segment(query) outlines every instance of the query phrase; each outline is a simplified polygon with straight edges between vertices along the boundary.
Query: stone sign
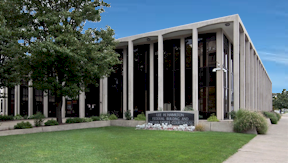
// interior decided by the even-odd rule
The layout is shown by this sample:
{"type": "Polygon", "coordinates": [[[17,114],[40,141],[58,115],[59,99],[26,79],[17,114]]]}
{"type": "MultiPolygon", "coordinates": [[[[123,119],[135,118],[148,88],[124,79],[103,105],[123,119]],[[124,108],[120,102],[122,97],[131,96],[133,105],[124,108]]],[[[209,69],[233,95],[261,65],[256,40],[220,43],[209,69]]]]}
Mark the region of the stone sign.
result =
{"type": "Polygon", "coordinates": [[[197,111],[152,111],[154,112],[148,111],[146,114],[146,122],[149,123],[156,124],[160,124],[165,123],[175,125],[184,125],[182,124],[192,125],[194,126],[198,121],[195,123],[196,118],[194,117],[198,117],[198,115],[196,112],[197,116],[195,116],[195,112],[197,111]]]}

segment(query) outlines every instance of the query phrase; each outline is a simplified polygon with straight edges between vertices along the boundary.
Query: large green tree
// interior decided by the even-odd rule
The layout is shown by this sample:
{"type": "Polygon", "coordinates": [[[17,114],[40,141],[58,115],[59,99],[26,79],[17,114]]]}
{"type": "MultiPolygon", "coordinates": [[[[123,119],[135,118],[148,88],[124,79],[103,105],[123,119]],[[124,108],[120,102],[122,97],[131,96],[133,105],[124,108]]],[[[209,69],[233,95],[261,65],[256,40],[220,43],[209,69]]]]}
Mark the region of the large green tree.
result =
{"type": "Polygon", "coordinates": [[[276,108],[281,110],[283,108],[288,108],[288,91],[287,93],[286,89],[283,89],[282,93],[277,93],[277,95],[274,99],[273,97],[273,106],[276,108]]]}
{"type": "Polygon", "coordinates": [[[1,10],[10,5],[16,9],[11,12],[16,12],[15,15],[20,15],[18,20],[12,19],[4,14],[2,16],[6,22],[11,22],[16,21],[24,25],[20,25],[21,30],[11,30],[19,33],[18,38],[21,45],[19,49],[24,50],[25,55],[21,55],[21,73],[27,75],[25,80],[32,80],[33,86],[37,89],[50,92],[56,99],[56,115],[58,123],[62,123],[61,108],[63,102],[62,96],[76,99],[80,93],[86,91],[87,86],[90,84],[98,85],[97,79],[109,75],[113,70],[113,65],[121,63],[118,59],[118,54],[114,51],[116,44],[114,37],[114,31],[108,26],[104,29],[90,29],[84,30],[85,21],[98,22],[101,18],[100,14],[104,11],[103,7],[110,7],[110,5],[102,1],[96,0],[50,0],[46,1],[32,0],[10,0],[1,5],[1,10]]]}

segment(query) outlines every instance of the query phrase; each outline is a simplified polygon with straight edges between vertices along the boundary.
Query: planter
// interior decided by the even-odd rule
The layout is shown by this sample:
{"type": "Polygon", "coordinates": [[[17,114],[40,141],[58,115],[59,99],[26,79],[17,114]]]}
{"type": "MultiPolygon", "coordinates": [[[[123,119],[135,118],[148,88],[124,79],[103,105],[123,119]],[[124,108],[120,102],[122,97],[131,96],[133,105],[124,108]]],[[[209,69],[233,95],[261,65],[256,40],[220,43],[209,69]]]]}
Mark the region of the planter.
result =
{"type": "Polygon", "coordinates": [[[115,120],[110,120],[111,126],[116,126],[131,127],[137,127],[135,126],[139,125],[145,124],[145,121],[128,120],[119,119],[115,120]]]}

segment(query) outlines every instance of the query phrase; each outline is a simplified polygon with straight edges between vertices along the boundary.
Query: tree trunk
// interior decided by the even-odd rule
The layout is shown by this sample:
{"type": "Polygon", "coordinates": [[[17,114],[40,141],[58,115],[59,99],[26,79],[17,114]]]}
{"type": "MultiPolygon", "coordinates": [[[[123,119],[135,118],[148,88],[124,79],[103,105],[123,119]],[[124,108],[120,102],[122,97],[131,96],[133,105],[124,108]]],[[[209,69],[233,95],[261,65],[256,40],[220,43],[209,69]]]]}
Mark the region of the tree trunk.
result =
{"type": "Polygon", "coordinates": [[[62,124],[62,96],[58,97],[56,97],[55,101],[56,99],[56,114],[57,122],[60,124],[62,124]]]}

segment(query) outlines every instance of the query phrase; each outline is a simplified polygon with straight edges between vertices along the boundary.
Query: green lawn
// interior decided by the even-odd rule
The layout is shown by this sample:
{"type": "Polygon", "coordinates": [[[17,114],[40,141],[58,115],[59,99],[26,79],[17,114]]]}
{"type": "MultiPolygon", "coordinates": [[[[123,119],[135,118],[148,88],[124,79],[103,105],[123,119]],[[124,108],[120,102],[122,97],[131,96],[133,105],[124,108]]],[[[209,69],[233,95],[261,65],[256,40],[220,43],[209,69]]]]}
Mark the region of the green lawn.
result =
{"type": "Polygon", "coordinates": [[[255,135],[249,134],[210,132],[191,132],[167,131],[135,130],[135,128],[123,127],[105,127],[103,128],[83,129],[66,131],[7,136],[0,137],[0,162],[50,162],[54,163],[63,162],[77,162],[81,163],[86,162],[93,162],[97,163],[104,162],[129,162],[138,163],[165,162],[163,163],[173,162],[177,163],[184,162],[205,162],[209,163],[214,162],[222,162],[237,151],[241,147],[252,139],[255,135]]]}

